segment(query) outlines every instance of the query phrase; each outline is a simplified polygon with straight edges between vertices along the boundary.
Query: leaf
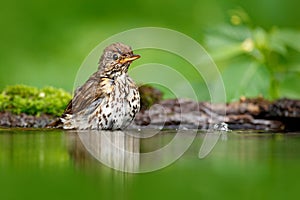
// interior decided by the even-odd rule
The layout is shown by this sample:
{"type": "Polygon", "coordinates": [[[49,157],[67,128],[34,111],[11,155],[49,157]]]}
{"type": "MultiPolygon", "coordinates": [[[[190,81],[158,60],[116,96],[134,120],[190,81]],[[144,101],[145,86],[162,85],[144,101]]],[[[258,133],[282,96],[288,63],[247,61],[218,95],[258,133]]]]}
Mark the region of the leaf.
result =
{"type": "Polygon", "coordinates": [[[280,29],[282,30],[278,30],[273,33],[274,36],[278,42],[280,41],[287,46],[299,52],[300,52],[300,31],[296,30],[288,29],[280,29]]]}
{"type": "Polygon", "coordinates": [[[232,63],[224,70],[222,75],[226,90],[227,98],[228,101],[237,100],[242,95],[249,97],[256,97],[262,95],[269,98],[270,79],[270,75],[267,70],[265,66],[254,61],[245,58],[232,63]]]}
{"type": "Polygon", "coordinates": [[[300,99],[300,89],[299,84],[300,76],[300,72],[297,73],[289,73],[284,76],[282,81],[281,82],[279,86],[279,93],[281,97],[292,98],[300,99]]]}
{"type": "Polygon", "coordinates": [[[252,33],[253,37],[253,39],[255,42],[256,47],[259,49],[267,49],[268,47],[268,36],[265,30],[260,27],[258,27],[254,29],[252,33]]]}
{"type": "Polygon", "coordinates": [[[242,47],[243,42],[249,38],[251,38],[251,34],[250,29],[244,26],[235,26],[225,25],[223,24],[214,29],[210,29],[205,36],[204,41],[205,45],[212,57],[216,60],[226,60],[241,54],[245,53],[245,51],[242,47]]]}
{"type": "Polygon", "coordinates": [[[241,46],[239,43],[235,43],[237,44],[226,45],[228,46],[222,46],[217,49],[209,51],[212,57],[215,61],[226,60],[230,59],[243,53],[241,46]]]}
{"type": "Polygon", "coordinates": [[[269,40],[269,46],[270,50],[275,52],[283,56],[286,56],[287,54],[287,49],[284,41],[280,38],[278,32],[279,34],[279,30],[277,29],[275,29],[271,31],[269,35],[270,35],[269,38],[270,42],[269,40]]]}

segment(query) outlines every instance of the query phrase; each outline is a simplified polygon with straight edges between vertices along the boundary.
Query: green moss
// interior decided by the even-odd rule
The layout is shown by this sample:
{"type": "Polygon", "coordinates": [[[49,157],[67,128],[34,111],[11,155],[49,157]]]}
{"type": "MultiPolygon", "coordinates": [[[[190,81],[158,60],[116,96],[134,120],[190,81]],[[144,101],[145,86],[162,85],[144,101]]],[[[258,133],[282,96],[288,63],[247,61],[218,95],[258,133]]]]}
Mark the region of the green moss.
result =
{"type": "Polygon", "coordinates": [[[47,87],[40,89],[24,85],[15,85],[13,86],[9,86],[4,89],[0,94],[0,111],[9,111],[15,114],[25,113],[31,115],[39,115],[43,113],[52,115],[56,116],[60,116],[63,112],[66,106],[71,99],[71,95],[67,92],[61,89],[57,89],[52,87],[47,87]]]}
{"type": "Polygon", "coordinates": [[[150,85],[144,85],[139,87],[139,91],[141,100],[141,110],[145,110],[148,109],[154,104],[160,101],[161,100],[163,95],[161,91],[154,87],[150,85]]]}

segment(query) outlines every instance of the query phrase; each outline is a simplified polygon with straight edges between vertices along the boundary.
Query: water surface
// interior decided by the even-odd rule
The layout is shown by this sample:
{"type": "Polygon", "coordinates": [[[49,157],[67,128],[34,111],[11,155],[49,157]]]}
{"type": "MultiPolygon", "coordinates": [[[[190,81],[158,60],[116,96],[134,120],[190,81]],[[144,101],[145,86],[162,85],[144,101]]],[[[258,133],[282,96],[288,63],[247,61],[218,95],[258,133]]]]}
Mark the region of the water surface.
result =
{"type": "MultiPolygon", "coordinates": [[[[170,152],[157,156],[155,160],[142,157],[138,153],[152,152],[169,144],[175,137],[176,131],[164,131],[157,133],[153,130],[141,131],[146,138],[140,139],[129,133],[120,133],[109,136],[110,140],[116,145],[136,154],[125,154],[117,150],[110,150],[102,136],[96,133],[88,134],[59,130],[39,130],[1,129],[0,134],[0,199],[122,199],[275,199],[288,199],[297,198],[300,184],[298,176],[300,168],[300,134],[295,133],[285,134],[276,133],[236,132],[228,132],[225,137],[219,139],[210,154],[203,159],[199,159],[198,154],[205,136],[205,132],[197,132],[192,144],[178,160],[168,166],[156,171],[145,173],[128,173],[115,170],[98,161],[101,156],[109,164],[120,169],[130,171],[151,166],[156,162],[164,162],[170,160],[171,155],[179,148],[173,148],[170,152]],[[84,143],[92,144],[87,148],[84,143]]],[[[188,141],[195,134],[185,130],[186,136],[182,140],[188,141]]],[[[181,146],[180,142],[176,145],[181,146]]]]}

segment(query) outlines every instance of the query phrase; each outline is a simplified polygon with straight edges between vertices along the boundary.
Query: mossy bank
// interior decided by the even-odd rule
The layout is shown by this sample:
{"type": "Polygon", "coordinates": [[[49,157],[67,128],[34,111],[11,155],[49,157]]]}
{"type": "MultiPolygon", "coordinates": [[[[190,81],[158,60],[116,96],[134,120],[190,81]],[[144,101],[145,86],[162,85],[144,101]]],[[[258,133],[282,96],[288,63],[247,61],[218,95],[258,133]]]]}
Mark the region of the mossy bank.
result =
{"type": "Polygon", "coordinates": [[[62,89],[58,89],[51,87],[46,87],[39,89],[38,88],[24,85],[16,85],[12,86],[8,86],[1,92],[0,97],[0,112],[10,112],[18,115],[24,113],[29,115],[38,116],[42,114],[46,114],[54,116],[60,116],[63,112],[66,106],[71,99],[71,94],[67,92],[62,89]]]}

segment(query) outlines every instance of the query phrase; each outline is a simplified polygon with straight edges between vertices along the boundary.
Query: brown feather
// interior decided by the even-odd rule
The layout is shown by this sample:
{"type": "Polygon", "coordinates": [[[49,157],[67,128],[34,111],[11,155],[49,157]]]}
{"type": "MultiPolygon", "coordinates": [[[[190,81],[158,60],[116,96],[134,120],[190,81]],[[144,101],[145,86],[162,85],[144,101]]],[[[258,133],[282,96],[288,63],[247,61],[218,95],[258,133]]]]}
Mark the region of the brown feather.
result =
{"type": "Polygon", "coordinates": [[[85,84],[80,87],[76,90],[73,98],[69,103],[66,109],[65,110],[64,115],[67,114],[72,114],[77,113],[84,109],[85,109],[94,102],[105,97],[106,94],[107,96],[107,90],[105,90],[105,87],[98,87],[104,84],[107,85],[108,81],[107,82],[107,78],[103,77],[100,76],[99,73],[95,72],[85,83],[85,84]]]}

